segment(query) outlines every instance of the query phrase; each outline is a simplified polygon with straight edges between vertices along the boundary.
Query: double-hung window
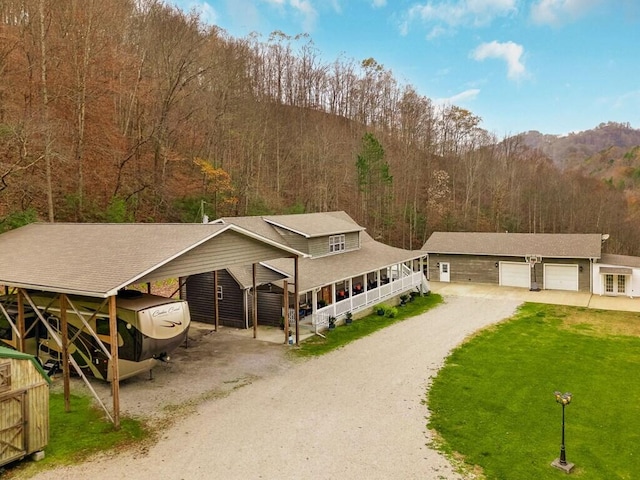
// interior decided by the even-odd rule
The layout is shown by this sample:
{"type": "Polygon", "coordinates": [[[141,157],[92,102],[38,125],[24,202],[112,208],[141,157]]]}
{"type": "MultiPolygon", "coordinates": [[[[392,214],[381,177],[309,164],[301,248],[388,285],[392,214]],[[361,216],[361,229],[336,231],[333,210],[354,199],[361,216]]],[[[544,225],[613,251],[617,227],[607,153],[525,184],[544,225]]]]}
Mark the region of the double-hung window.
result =
{"type": "Polygon", "coordinates": [[[329,237],[329,252],[332,253],[343,251],[345,250],[346,242],[344,233],[340,235],[333,235],[329,237]]]}

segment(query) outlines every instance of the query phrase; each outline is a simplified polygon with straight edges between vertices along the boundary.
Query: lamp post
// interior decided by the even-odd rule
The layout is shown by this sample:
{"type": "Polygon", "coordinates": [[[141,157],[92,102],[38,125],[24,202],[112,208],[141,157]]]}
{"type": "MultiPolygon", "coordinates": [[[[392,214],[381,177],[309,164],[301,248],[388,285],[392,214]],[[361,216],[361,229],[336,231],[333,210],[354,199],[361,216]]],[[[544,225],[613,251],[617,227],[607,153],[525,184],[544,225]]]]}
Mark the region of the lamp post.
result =
{"type": "Polygon", "coordinates": [[[561,444],[560,457],[554,460],[551,465],[564,471],[569,474],[574,466],[574,464],[566,461],[565,440],[565,407],[571,403],[572,395],[569,391],[563,394],[559,391],[555,391],[554,394],[557,403],[561,404],[562,408],[562,440],[561,444]]]}

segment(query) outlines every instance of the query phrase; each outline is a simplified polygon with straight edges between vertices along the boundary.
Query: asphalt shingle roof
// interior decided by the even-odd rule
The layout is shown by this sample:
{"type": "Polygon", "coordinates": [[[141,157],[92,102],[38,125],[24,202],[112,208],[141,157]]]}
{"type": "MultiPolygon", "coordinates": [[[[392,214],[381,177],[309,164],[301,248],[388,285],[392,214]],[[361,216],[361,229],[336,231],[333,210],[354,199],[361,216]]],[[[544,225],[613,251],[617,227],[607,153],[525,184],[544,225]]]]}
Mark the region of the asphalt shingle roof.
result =
{"type": "Polygon", "coordinates": [[[241,229],[228,225],[200,224],[95,224],[38,223],[13,230],[0,235],[0,284],[42,290],[102,297],[109,295],[192,249],[229,229],[244,233],[241,229]]]}
{"type": "Polygon", "coordinates": [[[542,234],[508,233],[452,232],[434,232],[421,249],[429,253],[480,255],[523,256],[531,254],[549,258],[600,258],[601,252],[602,238],[600,234],[542,234]]]}

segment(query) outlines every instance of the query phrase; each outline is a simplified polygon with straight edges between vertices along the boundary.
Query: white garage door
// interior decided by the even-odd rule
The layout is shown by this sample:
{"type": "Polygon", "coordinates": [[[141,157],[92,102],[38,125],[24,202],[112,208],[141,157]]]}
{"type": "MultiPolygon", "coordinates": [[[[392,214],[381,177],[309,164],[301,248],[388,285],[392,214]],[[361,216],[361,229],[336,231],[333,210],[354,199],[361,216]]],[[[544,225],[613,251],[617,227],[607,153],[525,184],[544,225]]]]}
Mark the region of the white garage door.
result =
{"type": "Polygon", "coordinates": [[[578,291],[578,265],[562,265],[544,264],[544,288],[548,290],[559,290],[578,291]]]}
{"type": "Polygon", "coordinates": [[[530,288],[531,268],[529,264],[527,263],[500,262],[500,286],[509,286],[530,288]]]}

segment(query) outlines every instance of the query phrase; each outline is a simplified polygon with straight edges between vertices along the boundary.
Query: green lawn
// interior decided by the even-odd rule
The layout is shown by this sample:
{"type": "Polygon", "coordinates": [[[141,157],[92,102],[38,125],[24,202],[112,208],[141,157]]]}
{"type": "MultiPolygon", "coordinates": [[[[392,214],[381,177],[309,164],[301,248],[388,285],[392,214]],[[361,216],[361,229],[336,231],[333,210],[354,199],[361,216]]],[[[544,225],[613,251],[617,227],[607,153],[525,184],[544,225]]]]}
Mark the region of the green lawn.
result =
{"type": "MultiPolygon", "coordinates": [[[[63,393],[50,393],[50,415],[49,442],[45,450],[45,459],[38,462],[23,461],[10,465],[5,473],[9,479],[18,474],[22,478],[28,477],[39,471],[58,466],[77,463],[90,455],[101,451],[128,446],[148,438],[151,434],[139,421],[121,417],[120,430],[116,431],[110,421],[104,417],[104,412],[92,405],[92,397],[71,395],[71,412],[65,412],[63,393]]],[[[0,477],[4,476],[0,467],[0,477]]]]}
{"type": "Polygon", "coordinates": [[[525,304],[513,319],[484,331],[453,352],[433,382],[427,399],[431,415],[429,426],[441,436],[439,446],[446,452],[462,458],[467,465],[480,467],[488,479],[565,479],[566,473],[549,466],[560,452],[562,407],[555,402],[553,391],[573,392],[573,401],[566,409],[566,444],[567,460],[576,464],[572,477],[587,479],[640,479],[640,378],[640,314],[632,313],[596,311],[580,308],[534,304],[525,304]]]}
{"type": "Polygon", "coordinates": [[[314,336],[302,342],[298,348],[292,350],[293,355],[303,357],[322,355],[388,326],[392,324],[423,313],[444,301],[439,294],[430,294],[421,297],[417,296],[404,306],[396,308],[397,314],[392,318],[377,315],[376,313],[354,320],[352,324],[338,326],[333,330],[321,332],[326,338],[319,336],[314,336]]]}

